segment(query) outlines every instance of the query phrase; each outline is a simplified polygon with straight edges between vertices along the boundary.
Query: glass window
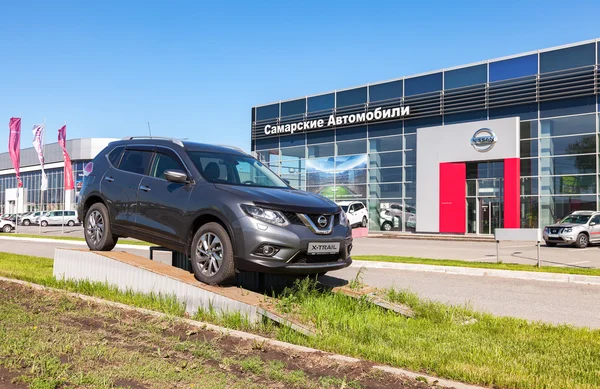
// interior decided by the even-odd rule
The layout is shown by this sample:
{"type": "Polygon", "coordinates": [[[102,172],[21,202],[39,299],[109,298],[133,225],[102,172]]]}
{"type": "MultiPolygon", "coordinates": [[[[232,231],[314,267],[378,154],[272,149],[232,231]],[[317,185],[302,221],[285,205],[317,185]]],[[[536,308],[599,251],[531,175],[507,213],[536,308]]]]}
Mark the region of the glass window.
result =
{"type": "Polygon", "coordinates": [[[307,140],[307,144],[316,144],[321,143],[334,142],[335,138],[335,134],[334,130],[326,130],[328,131],[308,132],[306,135],[307,140]]]}
{"type": "Polygon", "coordinates": [[[520,164],[520,175],[523,176],[537,176],[538,174],[538,161],[537,157],[532,159],[521,159],[520,164]]]}
{"type": "Polygon", "coordinates": [[[541,209],[542,215],[541,226],[553,224],[575,211],[580,210],[596,210],[596,195],[576,195],[574,196],[543,196],[540,198],[541,202],[541,209]]]}
{"type": "Polygon", "coordinates": [[[438,73],[412,78],[405,79],[405,96],[409,96],[431,92],[442,91],[442,72],[438,73]]]}
{"type": "Polygon", "coordinates": [[[373,183],[394,182],[403,182],[403,167],[395,167],[397,168],[369,169],[369,182],[373,183]]]}
{"type": "Polygon", "coordinates": [[[590,174],[596,172],[596,155],[579,155],[581,156],[549,157],[541,158],[541,175],[559,175],[582,174],[590,174]]]}
{"type": "Polygon", "coordinates": [[[413,135],[406,135],[405,138],[405,149],[408,150],[412,150],[416,149],[416,134],[411,134],[413,135]]]}
{"type": "Polygon", "coordinates": [[[344,155],[361,154],[367,152],[367,144],[366,140],[357,140],[359,141],[337,142],[337,155],[344,155]]]}
{"type": "Polygon", "coordinates": [[[179,160],[172,156],[161,153],[156,153],[150,172],[150,176],[158,178],[164,178],[164,173],[166,170],[173,169],[180,170],[185,172],[184,168],[179,160]]]}
{"type": "Polygon", "coordinates": [[[529,120],[538,118],[538,103],[529,103],[531,104],[526,104],[503,107],[489,109],[489,118],[493,119],[518,116],[522,120],[529,120]]]}
{"type": "Polygon", "coordinates": [[[391,135],[397,135],[402,134],[402,129],[403,125],[402,121],[395,121],[393,122],[389,122],[376,124],[372,124],[368,125],[369,137],[384,136],[391,135]]]}
{"type": "Polygon", "coordinates": [[[416,163],[416,152],[414,151],[407,151],[405,154],[405,165],[415,165],[416,163]]]}
{"type": "Polygon", "coordinates": [[[541,190],[543,195],[562,194],[596,194],[596,175],[584,175],[582,176],[566,176],[546,177],[542,177],[542,183],[541,190]]]}
{"type": "Polygon", "coordinates": [[[403,135],[393,136],[382,138],[369,139],[369,148],[371,152],[382,152],[389,151],[402,150],[403,142],[403,135]]]}
{"type": "Polygon", "coordinates": [[[544,101],[540,102],[540,118],[569,115],[574,115],[595,112],[596,108],[596,99],[593,95],[588,97],[581,97],[568,99],[549,101],[544,101]]]}
{"type": "Polygon", "coordinates": [[[417,129],[423,127],[440,126],[442,123],[442,116],[433,116],[435,117],[430,117],[419,119],[405,120],[404,127],[404,134],[412,133],[416,133],[417,129]]]}
{"type": "Polygon", "coordinates": [[[412,167],[408,167],[404,168],[405,174],[405,181],[409,181],[412,182],[416,181],[416,166],[410,166],[412,167]]]}
{"type": "Polygon", "coordinates": [[[537,195],[538,193],[538,178],[536,177],[525,177],[520,179],[521,183],[521,195],[537,195]]]}
{"type": "Polygon", "coordinates": [[[582,134],[596,132],[596,120],[595,115],[583,115],[581,116],[577,116],[553,119],[541,120],[541,136],[555,136],[577,134],[582,134]]]}
{"type": "Polygon", "coordinates": [[[489,63],[489,82],[493,82],[523,77],[537,74],[538,70],[538,54],[533,54],[531,55],[489,63]]]}
{"type": "Polygon", "coordinates": [[[122,147],[117,147],[110,152],[108,156],[110,163],[114,166],[118,166],[121,158],[122,152],[124,149],[123,145],[122,147]]]}
{"type": "Polygon", "coordinates": [[[308,146],[308,158],[315,158],[333,156],[335,147],[334,148],[334,143],[330,143],[326,144],[322,144],[310,146],[308,146]]]}
{"type": "Polygon", "coordinates": [[[282,148],[281,151],[281,160],[285,160],[305,158],[305,147],[303,146],[298,146],[300,147],[282,148]]]}
{"type": "Polygon", "coordinates": [[[125,150],[118,169],[130,172],[140,174],[145,174],[152,156],[152,152],[148,151],[136,150],[125,150]]]}
{"type": "Polygon", "coordinates": [[[466,178],[469,179],[504,178],[504,164],[502,161],[490,162],[470,162],[466,163],[466,178]]]}
{"type": "Polygon", "coordinates": [[[306,109],[306,99],[299,99],[297,100],[289,101],[281,103],[281,115],[282,117],[294,115],[300,115],[305,113],[306,109]]]}
{"type": "Polygon", "coordinates": [[[269,150],[262,150],[257,152],[257,156],[259,160],[265,163],[272,164],[277,163],[279,160],[279,149],[273,149],[269,150]]]}
{"type": "Polygon", "coordinates": [[[521,197],[521,228],[538,228],[538,207],[539,201],[538,197],[521,197]]]}
{"type": "Polygon", "coordinates": [[[335,172],[308,172],[307,175],[307,186],[314,186],[331,185],[335,183],[335,172]]]}
{"type": "Polygon", "coordinates": [[[256,140],[256,149],[259,150],[277,148],[279,147],[279,138],[277,137],[273,137],[275,138],[261,139],[256,140]]]}
{"type": "Polygon", "coordinates": [[[283,174],[282,172],[281,176],[283,179],[287,179],[292,187],[301,190],[305,190],[306,188],[306,181],[305,174],[301,173],[289,174],[283,174]]]}
{"type": "Polygon", "coordinates": [[[315,112],[324,110],[333,109],[334,107],[335,99],[334,92],[329,94],[324,95],[309,97],[308,100],[308,112],[315,112]]]}
{"type": "Polygon", "coordinates": [[[336,100],[336,104],[338,108],[356,105],[361,104],[365,104],[367,101],[367,86],[359,88],[337,92],[336,100]]]}
{"type": "Polygon", "coordinates": [[[387,100],[398,98],[401,98],[403,94],[403,81],[401,80],[386,83],[373,85],[369,85],[369,99],[371,102],[387,100]]]}
{"type": "Polygon", "coordinates": [[[336,130],[336,141],[353,140],[357,139],[366,138],[367,134],[367,126],[356,126],[354,127],[340,129],[336,130]]]}
{"type": "MultiPolygon", "coordinates": [[[[336,185],[344,185],[345,187],[349,187],[357,185],[365,185],[367,181],[367,172],[365,168],[360,170],[350,170],[336,171],[336,185]]],[[[360,197],[365,197],[361,193],[360,197]]]]}
{"type": "Polygon", "coordinates": [[[566,48],[552,51],[540,53],[540,73],[550,72],[580,67],[588,65],[595,65],[596,56],[594,43],[566,48]]]}
{"type": "Polygon", "coordinates": [[[596,135],[582,135],[580,136],[575,136],[552,138],[541,138],[541,155],[543,156],[560,155],[575,154],[596,153],[596,135]]]}
{"type": "Polygon", "coordinates": [[[403,187],[402,183],[393,183],[389,184],[373,184],[369,185],[370,196],[378,198],[385,198],[402,197],[403,195],[402,190],[403,192],[403,187]]]}
{"type": "Polygon", "coordinates": [[[305,159],[299,159],[295,160],[281,161],[281,173],[293,173],[304,172],[305,168],[305,159]]]}
{"type": "Polygon", "coordinates": [[[520,138],[523,139],[533,138],[537,138],[538,134],[538,122],[536,121],[529,121],[527,122],[520,122],[520,138]]]}
{"type": "Polygon", "coordinates": [[[389,152],[385,153],[371,154],[369,155],[370,161],[370,168],[380,167],[384,167],[403,166],[403,152],[389,152]]]}
{"type": "Polygon", "coordinates": [[[405,197],[408,198],[416,198],[416,181],[412,181],[414,182],[404,184],[405,193],[405,197]]]}
{"type": "Polygon", "coordinates": [[[444,124],[450,124],[466,122],[483,120],[487,119],[487,110],[480,110],[451,114],[444,114],[444,124]]]}
{"type": "Polygon", "coordinates": [[[474,66],[452,70],[444,72],[444,89],[459,88],[472,85],[483,84],[487,83],[487,64],[482,64],[474,66]]]}
{"type": "Polygon", "coordinates": [[[537,157],[538,155],[538,141],[539,140],[536,139],[532,140],[525,140],[520,142],[520,152],[521,158],[526,157],[537,157]]]}
{"type": "Polygon", "coordinates": [[[272,119],[279,117],[279,103],[275,104],[259,107],[256,108],[256,120],[259,121],[263,120],[272,119]]]}
{"type": "Polygon", "coordinates": [[[304,132],[299,134],[284,136],[280,137],[280,147],[284,147],[295,146],[304,145],[305,143],[305,136],[304,132]]]}

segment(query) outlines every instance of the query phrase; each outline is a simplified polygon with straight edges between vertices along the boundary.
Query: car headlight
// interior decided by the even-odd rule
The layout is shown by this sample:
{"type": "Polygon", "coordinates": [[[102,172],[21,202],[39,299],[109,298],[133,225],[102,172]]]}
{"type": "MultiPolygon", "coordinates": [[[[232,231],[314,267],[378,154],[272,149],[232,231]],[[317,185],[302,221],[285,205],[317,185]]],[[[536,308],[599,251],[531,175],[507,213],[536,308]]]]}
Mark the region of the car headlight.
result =
{"type": "Polygon", "coordinates": [[[570,228],[564,228],[563,231],[565,233],[570,233],[574,230],[573,229],[569,227],[570,228]]]}
{"type": "Polygon", "coordinates": [[[349,222],[349,221],[346,214],[342,208],[340,211],[340,225],[344,226],[348,226],[349,222]]]}
{"type": "Polygon", "coordinates": [[[262,208],[257,206],[242,204],[241,207],[244,212],[250,216],[255,218],[261,221],[279,226],[284,227],[290,224],[286,217],[279,211],[267,209],[262,208]]]}

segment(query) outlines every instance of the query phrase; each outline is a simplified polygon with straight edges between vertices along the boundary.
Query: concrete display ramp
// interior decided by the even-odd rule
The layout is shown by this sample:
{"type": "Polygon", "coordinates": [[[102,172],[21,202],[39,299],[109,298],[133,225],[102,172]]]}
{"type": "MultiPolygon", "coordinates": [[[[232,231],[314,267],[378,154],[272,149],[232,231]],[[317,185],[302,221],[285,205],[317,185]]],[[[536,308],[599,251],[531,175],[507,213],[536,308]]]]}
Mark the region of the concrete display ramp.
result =
{"type": "Polygon", "coordinates": [[[237,287],[223,287],[207,285],[197,281],[189,271],[125,252],[96,252],[84,250],[58,248],[55,252],[53,274],[56,279],[84,280],[107,283],[117,287],[123,291],[130,290],[142,293],[150,293],[175,296],[180,302],[184,303],[186,312],[191,315],[195,314],[199,308],[212,309],[221,313],[240,313],[254,323],[266,317],[308,335],[314,334],[311,330],[283,316],[275,311],[271,299],[261,294],[237,287]]]}

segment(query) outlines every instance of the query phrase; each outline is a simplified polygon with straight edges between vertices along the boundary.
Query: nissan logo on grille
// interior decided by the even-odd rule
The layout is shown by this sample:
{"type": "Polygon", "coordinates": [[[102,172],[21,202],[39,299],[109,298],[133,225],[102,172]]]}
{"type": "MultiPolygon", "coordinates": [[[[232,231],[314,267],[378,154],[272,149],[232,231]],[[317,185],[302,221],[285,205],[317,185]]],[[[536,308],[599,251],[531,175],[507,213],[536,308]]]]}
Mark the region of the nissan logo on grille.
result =
{"type": "Polygon", "coordinates": [[[473,136],[470,141],[471,144],[476,151],[481,152],[488,152],[493,148],[497,141],[497,137],[493,131],[487,128],[482,128],[477,131],[473,136]]]}
{"type": "Polygon", "coordinates": [[[321,215],[317,220],[318,225],[322,228],[326,227],[327,225],[327,218],[323,215],[321,215]]]}

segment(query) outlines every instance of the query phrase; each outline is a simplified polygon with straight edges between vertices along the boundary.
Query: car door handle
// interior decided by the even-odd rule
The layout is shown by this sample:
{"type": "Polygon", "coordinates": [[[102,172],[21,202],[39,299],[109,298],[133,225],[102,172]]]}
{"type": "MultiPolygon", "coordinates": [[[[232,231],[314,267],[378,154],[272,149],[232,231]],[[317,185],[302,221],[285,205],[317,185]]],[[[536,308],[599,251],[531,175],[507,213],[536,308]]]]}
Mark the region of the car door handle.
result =
{"type": "Polygon", "coordinates": [[[109,176],[104,178],[106,179],[105,180],[108,182],[113,182],[114,180],[114,178],[109,176]]]}
{"type": "Polygon", "coordinates": [[[138,188],[141,190],[147,192],[151,191],[151,188],[147,186],[143,185],[138,188]]]}

